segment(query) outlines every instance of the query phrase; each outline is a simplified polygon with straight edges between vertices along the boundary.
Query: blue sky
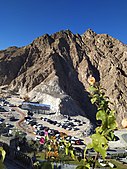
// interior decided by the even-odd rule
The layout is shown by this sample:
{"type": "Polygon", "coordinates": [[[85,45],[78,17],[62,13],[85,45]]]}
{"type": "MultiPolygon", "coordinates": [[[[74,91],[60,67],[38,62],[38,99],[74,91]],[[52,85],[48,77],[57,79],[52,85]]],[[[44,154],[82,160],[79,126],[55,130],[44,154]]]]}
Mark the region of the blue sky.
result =
{"type": "Polygon", "coordinates": [[[10,46],[24,46],[29,44],[36,38],[46,33],[51,34],[61,30],[70,29],[73,33],[77,33],[82,34],[89,28],[90,28],[99,34],[106,33],[118,39],[127,45],[127,0],[0,0],[0,49],[4,49],[10,46]]]}

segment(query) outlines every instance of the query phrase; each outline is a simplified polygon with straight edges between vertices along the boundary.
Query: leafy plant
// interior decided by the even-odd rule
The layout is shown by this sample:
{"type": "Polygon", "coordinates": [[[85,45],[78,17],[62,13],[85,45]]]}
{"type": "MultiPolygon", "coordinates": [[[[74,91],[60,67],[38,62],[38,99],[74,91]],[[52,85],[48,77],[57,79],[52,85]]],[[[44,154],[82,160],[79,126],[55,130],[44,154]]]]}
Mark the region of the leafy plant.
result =
{"type": "MultiPolygon", "coordinates": [[[[91,167],[94,169],[97,163],[98,157],[102,157],[104,162],[107,154],[108,145],[108,141],[115,140],[114,131],[117,127],[117,125],[115,115],[115,111],[110,109],[110,106],[111,102],[110,102],[108,97],[104,94],[104,89],[99,86],[95,81],[95,77],[89,76],[88,81],[90,85],[89,90],[91,102],[93,104],[97,106],[96,120],[101,122],[99,126],[95,128],[95,132],[91,137],[91,143],[89,143],[86,147],[84,151],[84,158],[83,160],[79,159],[80,163],[80,165],[75,169],[90,169],[91,167]],[[93,149],[96,154],[93,159],[93,157],[89,157],[86,152],[90,149],[93,149]]],[[[64,145],[64,150],[63,154],[66,156],[70,157],[74,160],[78,159],[78,157],[76,157],[74,153],[73,148],[70,143],[63,138],[67,136],[61,136],[62,140],[61,138],[58,142],[55,137],[51,137],[49,138],[47,132],[45,135],[45,140],[40,141],[41,145],[43,142],[45,149],[45,155],[46,159],[50,162],[56,162],[61,161],[60,151],[60,145],[64,145]]],[[[108,164],[109,163],[105,164],[108,165],[108,164]]]]}
{"type": "Polygon", "coordinates": [[[0,147],[0,169],[6,169],[5,164],[4,166],[3,162],[5,158],[6,153],[4,149],[2,148],[4,147],[0,147]]]}
{"type": "Polygon", "coordinates": [[[105,97],[104,89],[100,87],[100,85],[95,82],[95,78],[91,76],[88,79],[89,85],[90,83],[89,91],[90,95],[91,103],[96,105],[97,108],[96,119],[97,120],[101,121],[100,126],[96,127],[95,132],[92,136],[91,134],[91,143],[89,143],[84,151],[84,159],[83,164],[77,167],[76,169],[88,169],[91,167],[94,169],[98,158],[100,156],[105,160],[107,152],[108,146],[108,141],[115,140],[114,131],[117,127],[117,125],[115,115],[115,111],[110,109],[110,106],[111,102],[110,102],[108,97],[106,95],[105,97]],[[94,150],[96,153],[95,157],[91,159],[92,158],[87,157],[86,152],[89,149],[94,149],[94,150]]]}

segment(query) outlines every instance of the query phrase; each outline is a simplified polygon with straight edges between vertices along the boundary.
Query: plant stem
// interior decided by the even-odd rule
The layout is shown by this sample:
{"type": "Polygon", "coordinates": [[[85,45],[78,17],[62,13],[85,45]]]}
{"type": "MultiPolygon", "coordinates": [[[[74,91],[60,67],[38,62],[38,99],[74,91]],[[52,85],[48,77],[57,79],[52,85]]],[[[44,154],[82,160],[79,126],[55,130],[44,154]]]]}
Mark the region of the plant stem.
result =
{"type": "Polygon", "coordinates": [[[94,162],[92,168],[93,169],[95,168],[95,165],[99,155],[99,153],[97,153],[94,159],[94,162]]]}

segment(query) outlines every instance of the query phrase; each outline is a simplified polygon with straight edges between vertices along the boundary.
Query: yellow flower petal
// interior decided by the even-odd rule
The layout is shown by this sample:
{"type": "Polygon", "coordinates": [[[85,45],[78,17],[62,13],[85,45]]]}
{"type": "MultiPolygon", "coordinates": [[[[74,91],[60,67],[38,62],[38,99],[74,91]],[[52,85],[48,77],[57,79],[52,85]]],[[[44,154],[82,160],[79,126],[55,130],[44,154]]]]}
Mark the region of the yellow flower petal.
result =
{"type": "Polygon", "coordinates": [[[89,76],[88,78],[88,82],[91,86],[92,85],[95,83],[95,78],[91,76],[89,76]]]}

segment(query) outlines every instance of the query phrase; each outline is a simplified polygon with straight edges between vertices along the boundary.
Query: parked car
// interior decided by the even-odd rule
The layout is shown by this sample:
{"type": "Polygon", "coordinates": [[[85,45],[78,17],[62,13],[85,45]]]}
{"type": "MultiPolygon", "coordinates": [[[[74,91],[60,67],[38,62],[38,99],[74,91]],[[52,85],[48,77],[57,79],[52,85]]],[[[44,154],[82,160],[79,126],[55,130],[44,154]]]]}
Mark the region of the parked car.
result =
{"type": "Polygon", "coordinates": [[[0,122],[3,122],[5,119],[4,118],[0,118],[0,122]]]}
{"type": "Polygon", "coordinates": [[[79,128],[73,128],[75,132],[76,131],[80,129],[79,128]]]}
{"type": "Polygon", "coordinates": [[[47,118],[43,118],[44,121],[47,121],[47,118]]]}
{"type": "Polygon", "coordinates": [[[6,123],[6,127],[11,128],[15,127],[14,126],[13,124],[6,123]]]}
{"type": "Polygon", "coordinates": [[[32,126],[37,124],[37,122],[33,120],[28,123],[32,126]]]}
{"type": "Polygon", "coordinates": [[[38,135],[36,135],[34,140],[40,140],[42,136],[38,135]]]}
{"type": "Polygon", "coordinates": [[[16,121],[15,116],[11,116],[10,119],[10,121],[15,121],[15,119],[16,121]]]}
{"type": "Polygon", "coordinates": [[[28,110],[28,114],[27,112],[28,116],[33,116],[33,113],[29,111],[28,110]]]}
{"type": "Polygon", "coordinates": [[[25,116],[25,120],[32,119],[32,117],[31,116],[27,116],[26,118],[25,116]]]}
{"type": "Polygon", "coordinates": [[[57,123],[56,126],[59,127],[61,126],[61,123],[57,123]]]}
{"type": "Polygon", "coordinates": [[[37,133],[41,136],[44,136],[45,134],[45,132],[43,131],[39,131],[39,133],[37,133]]]}
{"type": "Polygon", "coordinates": [[[72,127],[67,127],[66,130],[72,130],[72,127]]]}

